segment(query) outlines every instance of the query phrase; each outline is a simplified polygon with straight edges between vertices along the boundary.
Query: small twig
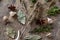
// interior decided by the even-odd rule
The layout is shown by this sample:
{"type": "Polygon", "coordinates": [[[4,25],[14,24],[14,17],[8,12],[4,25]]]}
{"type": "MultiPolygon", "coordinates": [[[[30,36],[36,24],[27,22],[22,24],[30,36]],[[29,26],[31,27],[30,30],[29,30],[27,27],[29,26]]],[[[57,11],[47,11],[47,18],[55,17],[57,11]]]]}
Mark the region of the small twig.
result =
{"type": "Polygon", "coordinates": [[[28,18],[28,19],[35,13],[33,13],[35,10],[37,6],[38,2],[34,5],[34,7],[28,18]]]}
{"type": "Polygon", "coordinates": [[[33,19],[34,19],[35,15],[34,10],[35,12],[38,2],[34,5],[34,7],[28,18],[28,21],[27,25],[30,24],[33,19]]]}
{"type": "Polygon", "coordinates": [[[20,32],[20,30],[18,30],[18,34],[16,39],[14,40],[19,40],[20,32]]]}
{"type": "Polygon", "coordinates": [[[49,8],[51,4],[51,3],[55,1],[56,0],[52,0],[48,5],[49,8]]]}

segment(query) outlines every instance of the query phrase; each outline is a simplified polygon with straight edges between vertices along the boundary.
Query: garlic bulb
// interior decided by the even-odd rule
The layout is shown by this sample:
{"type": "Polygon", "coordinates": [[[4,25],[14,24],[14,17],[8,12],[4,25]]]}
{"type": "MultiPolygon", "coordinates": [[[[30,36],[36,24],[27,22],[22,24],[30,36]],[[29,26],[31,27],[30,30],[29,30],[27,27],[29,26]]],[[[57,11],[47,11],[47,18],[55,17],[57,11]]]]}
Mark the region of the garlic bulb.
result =
{"type": "Polygon", "coordinates": [[[9,17],[5,16],[3,17],[3,21],[5,21],[9,19],[7,18],[9,17]]]}

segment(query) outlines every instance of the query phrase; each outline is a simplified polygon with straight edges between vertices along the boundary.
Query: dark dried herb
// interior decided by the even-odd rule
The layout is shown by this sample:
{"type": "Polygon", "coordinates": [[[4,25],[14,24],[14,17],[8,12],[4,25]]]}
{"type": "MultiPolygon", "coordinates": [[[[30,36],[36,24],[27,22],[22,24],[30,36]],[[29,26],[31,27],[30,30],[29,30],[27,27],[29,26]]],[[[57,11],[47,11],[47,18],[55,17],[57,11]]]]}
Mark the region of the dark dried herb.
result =
{"type": "Polygon", "coordinates": [[[47,23],[47,19],[36,19],[36,24],[41,25],[47,25],[48,21],[47,23]]]}
{"type": "Polygon", "coordinates": [[[11,5],[7,8],[10,9],[12,11],[16,11],[16,7],[13,5],[11,5]]]}
{"type": "Polygon", "coordinates": [[[36,24],[42,25],[43,24],[44,24],[43,20],[36,20],[36,24]]]}

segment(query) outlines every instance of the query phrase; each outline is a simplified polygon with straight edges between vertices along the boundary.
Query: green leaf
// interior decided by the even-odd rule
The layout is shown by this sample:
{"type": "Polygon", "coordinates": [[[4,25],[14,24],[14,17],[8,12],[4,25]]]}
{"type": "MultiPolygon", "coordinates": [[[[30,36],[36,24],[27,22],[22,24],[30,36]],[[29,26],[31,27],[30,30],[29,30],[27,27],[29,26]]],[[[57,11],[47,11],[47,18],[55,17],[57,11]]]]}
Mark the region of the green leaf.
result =
{"type": "Polygon", "coordinates": [[[48,15],[55,16],[57,13],[58,15],[58,13],[60,9],[56,6],[53,7],[48,10],[48,15]]]}
{"type": "Polygon", "coordinates": [[[41,38],[41,36],[37,35],[29,35],[25,37],[25,40],[40,40],[41,38]]]}
{"type": "Polygon", "coordinates": [[[20,10],[19,9],[17,16],[18,14],[18,21],[22,23],[23,24],[25,24],[26,20],[26,17],[24,13],[20,10]]]}
{"type": "Polygon", "coordinates": [[[15,38],[16,33],[13,28],[9,27],[6,28],[6,33],[9,37],[14,38],[15,38]]]}
{"type": "Polygon", "coordinates": [[[50,25],[44,25],[46,26],[41,25],[39,28],[35,28],[32,32],[38,32],[36,33],[46,32],[50,32],[52,28],[53,29],[54,28],[50,25]]]}

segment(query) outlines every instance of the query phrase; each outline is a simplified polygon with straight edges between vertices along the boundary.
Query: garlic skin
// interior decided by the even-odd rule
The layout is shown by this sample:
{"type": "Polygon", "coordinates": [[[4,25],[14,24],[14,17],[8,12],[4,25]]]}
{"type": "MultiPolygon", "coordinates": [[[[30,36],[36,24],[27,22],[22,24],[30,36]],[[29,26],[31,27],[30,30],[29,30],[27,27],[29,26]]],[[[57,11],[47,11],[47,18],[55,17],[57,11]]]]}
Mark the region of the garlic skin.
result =
{"type": "Polygon", "coordinates": [[[14,17],[12,16],[16,15],[16,12],[10,11],[9,14],[10,17],[14,17]]]}
{"type": "Polygon", "coordinates": [[[49,24],[53,23],[53,19],[49,18],[47,18],[49,24]]]}
{"type": "Polygon", "coordinates": [[[3,21],[5,21],[9,19],[7,18],[9,17],[5,16],[3,17],[3,21]]]}
{"type": "Polygon", "coordinates": [[[46,35],[47,37],[51,35],[51,33],[49,33],[46,35]]]}
{"type": "Polygon", "coordinates": [[[13,18],[16,14],[16,12],[10,11],[9,14],[9,19],[8,17],[9,21],[13,22],[14,20],[14,18],[13,18]]]}

